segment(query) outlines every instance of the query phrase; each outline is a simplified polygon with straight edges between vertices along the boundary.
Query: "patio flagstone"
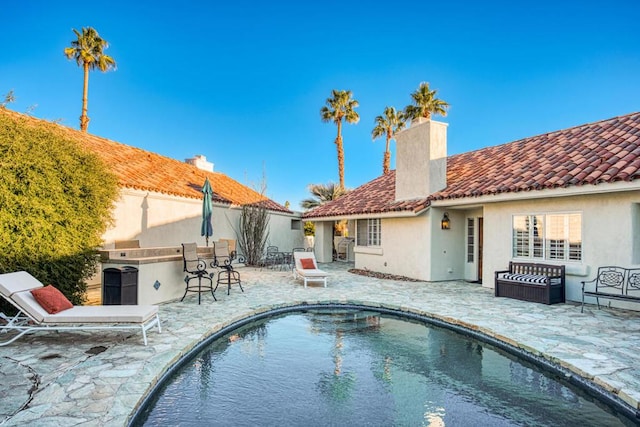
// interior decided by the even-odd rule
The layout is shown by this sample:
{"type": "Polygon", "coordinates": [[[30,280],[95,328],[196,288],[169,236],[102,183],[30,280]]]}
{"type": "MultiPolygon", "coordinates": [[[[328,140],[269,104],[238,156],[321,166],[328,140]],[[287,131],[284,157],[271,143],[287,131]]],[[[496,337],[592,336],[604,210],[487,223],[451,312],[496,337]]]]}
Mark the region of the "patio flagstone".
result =
{"type": "Polygon", "coordinates": [[[216,293],[217,301],[203,299],[202,305],[197,305],[197,295],[190,295],[182,302],[176,301],[159,306],[163,331],[150,330],[148,334],[149,345],[145,347],[140,334],[114,331],[98,332],[41,332],[25,336],[0,350],[0,426],[65,426],[70,425],[125,426],[143,398],[166,370],[208,336],[238,320],[273,309],[295,305],[333,302],[391,308],[424,315],[457,324],[507,342],[557,363],[610,391],[638,411],[640,395],[640,312],[587,306],[583,315],[578,304],[570,303],[550,306],[494,297],[492,289],[460,281],[429,283],[381,279],[351,274],[346,270],[353,265],[346,263],[329,263],[320,266],[330,273],[327,289],[311,283],[307,289],[288,272],[240,267],[245,293],[237,289],[216,293]]]}

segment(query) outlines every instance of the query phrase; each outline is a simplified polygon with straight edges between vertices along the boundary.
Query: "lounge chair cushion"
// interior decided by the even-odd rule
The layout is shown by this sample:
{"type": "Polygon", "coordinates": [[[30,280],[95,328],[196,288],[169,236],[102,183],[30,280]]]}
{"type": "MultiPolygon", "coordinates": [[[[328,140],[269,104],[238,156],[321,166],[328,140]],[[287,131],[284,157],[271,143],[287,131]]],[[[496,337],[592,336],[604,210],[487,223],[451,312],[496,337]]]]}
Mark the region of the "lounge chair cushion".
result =
{"type": "Polygon", "coordinates": [[[25,291],[43,287],[42,283],[28,273],[23,271],[8,273],[2,275],[3,278],[0,282],[0,293],[8,298],[16,292],[25,291]]]}
{"type": "Polygon", "coordinates": [[[316,269],[316,266],[313,259],[311,258],[301,258],[300,261],[301,265],[303,269],[308,270],[316,269]]]}
{"type": "Polygon", "coordinates": [[[158,306],[144,305],[118,305],[96,306],[73,306],[73,308],[54,314],[47,313],[36,301],[30,291],[15,293],[13,299],[17,302],[35,319],[39,322],[46,324],[81,324],[104,323],[140,323],[145,322],[155,316],[158,311],[158,306]]]}
{"type": "Polygon", "coordinates": [[[302,271],[298,270],[298,272],[301,276],[309,278],[310,277],[315,277],[322,278],[327,277],[327,273],[325,271],[318,269],[303,269],[302,271]]]}
{"type": "MultiPolygon", "coordinates": [[[[502,280],[512,281],[519,282],[525,282],[531,284],[538,285],[542,285],[546,284],[547,276],[543,275],[526,274],[510,273],[501,273],[497,276],[502,280]]],[[[561,278],[551,278],[550,283],[553,284],[561,284],[561,278]]]]}
{"type": "Polygon", "coordinates": [[[68,309],[73,308],[73,304],[55,287],[51,285],[47,285],[47,286],[31,290],[31,292],[37,302],[50,314],[55,314],[68,309]]]}

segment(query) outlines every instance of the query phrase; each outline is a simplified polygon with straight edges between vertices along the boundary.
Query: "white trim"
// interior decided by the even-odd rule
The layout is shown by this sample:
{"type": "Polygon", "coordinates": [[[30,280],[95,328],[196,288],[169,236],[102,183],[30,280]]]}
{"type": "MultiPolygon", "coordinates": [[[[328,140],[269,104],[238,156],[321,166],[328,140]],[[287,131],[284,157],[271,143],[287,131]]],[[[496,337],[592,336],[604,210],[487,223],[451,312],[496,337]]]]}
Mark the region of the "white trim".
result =
{"type": "Polygon", "coordinates": [[[354,253],[366,254],[377,255],[383,255],[383,249],[382,247],[360,246],[355,246],[354,249],[354,253]]]}
{"type": "MultiPolygon", "coordinates": [[[[574,263],[581,264],[584,260],[584,243],[583,239],[584,233],[584,223],[583,219],[584,215],[582,210],[570,211],[572,210],[564,210],[560,211],[538,211],[534,213],[511,213],[511,257],[515,260],[525,260],[550,262],[555,261],[563,263],[574,263]],[[566,223],[570,215],[579,215],[580,219],[580,259],[565,259],[549,258],[548,239],[547,234],[549,230],[548,217],[553,215],[558,216],[563,216],[565,221],[565,233],[570,225],[566,223]],[[514,220],[516,216],[525,217],[530,217],[539,216],[543,218],[543,232],[544,236],[542,239],[542,257],[526,256],[515,256],[514,251],[514,220]]],[[[529,249],[531,255],[534,251],[531,240],[529,240],[529,249]]],[[[566,247],[567,256],[570,256],[570,248],[566,247]]]]}
{"type": "Polygon", "coordinates": [[[601,183],[596,185],[590,184],[565,188],[560,188],[503,193],[476,197],[466,197],[458,199],[432,200],[431,207],[445,207],[474,205],[481,205],[491,203],[547,198],[551,198],[610,193],[640,190],[640,179],[632,182],[601,183]]]}
{"type": "Polygon", "coordinates": [[[430,205],[419,211],[406,211],[378,213],[348,214],[323,217],[315,217],[303,218],[304,220],[314,222],[331,221],[347,219],[382,218],[398,218],[419,216],[432,207],[437,208],[459,207],[470,208],[480,207],[486,204],[515,201],[587,195],[592,195],[631,191],[640,191],[640,179],[630,182],[623,182],[575,185],[565,188],[558,188],[539,190],[532,190],[486,195],[475,197],[465,197],[454,199],[432,200],[430,205]]]}
{"type": "Polygon", "coordinates": [[[334,221],[338,221],[346,219],[350,220],[382,218],[380,219],[391,218],[416,217],[422,214],[430,208],[428,207],[416,212],[410,211],[387,212],[381,213],[374,213],[352,214],[322,217],[313,217],[303,218],[303,220],[313,222],[334,221]]]}
{"type": "MultiPolygon", "coordinates": [[[[147,197],[155,200],[174,201],[179,200],[183,203],[195,205],[202,205],[202,198],[189,197],[178,195],[170,194],[147,190],[143,190],[126,187],[120,187],[121,196],[126,195],[140,197],[142,198],[147,197]]],[[[242,205],[231,203],[226,203],[217,201],[213,201],[213,207],[232,210],[242,210],[242,205]]],[[[302,219],[302,212],[284,212],[267,208],[270,215],[277,215],[302,219]]]]}

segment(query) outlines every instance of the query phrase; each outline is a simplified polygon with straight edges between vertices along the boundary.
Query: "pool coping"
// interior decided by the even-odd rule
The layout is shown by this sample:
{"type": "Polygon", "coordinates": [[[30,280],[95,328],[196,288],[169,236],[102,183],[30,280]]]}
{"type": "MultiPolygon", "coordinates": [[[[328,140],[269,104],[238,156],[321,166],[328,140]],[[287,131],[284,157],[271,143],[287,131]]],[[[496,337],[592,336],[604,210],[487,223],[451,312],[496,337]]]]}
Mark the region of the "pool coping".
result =
{"type": "Polygon", "coordinates": [[[532,352],[515,341],[502,339],[491,331],[458,320],[454,323],[438,315],[409,307],[401,307],[376,303],[358,302],[329,302],[278,304],[274,308],[262,307],[241,319],[228,322],[201,340],[186,352],[182,353],[178,360],[167,366],[139,401],[127,421],[127,426],[134,426],[154,397],[154,393],[160,388],[180,369],[202,350],[216,340],[252,322],[279,315],[321,309],[343,309],[366,310],[424,322],[468,336],[495,347],[535,365],[548,372],[561,377],[570,384],[579,388],[593,397],[602,401],[631,420],[640,420],[640,410],[636,409],[617,395],[609,391],[592,380],[571,369],[571,365],[565,366],[554,362],[542,352],[532,352]]]}
{"type": "MultiPolygon", "coordinates": [[[[245,267],[241,269],[244,292],[235,287],[228,296],[226,292],[216,292],[217,302],[208,295],[199,306],[196,295],[159,305],[163,333],[149,332],[149,346],[144,346],[139,333],[106,332],[100,335],[85,332],[63,333],[39,332],[24,337],[8,346],[0,347],[0,372],[8,372],[16,381],[0,385],[0,425],[7,426],[42,424],[52,426],[63,425],[124,426],[166,371],[200,343],[225,327],[254,315],[298,305],[329,304],[352,304],[370,309],[381,308],[414,315],[422,315],[484,334],[567,369],[573,374],[597,385],[627,404],[638,414],[640,395],[640,322],[640,312],[587,305],[583,314],[578,303],[546,305],[495,297],[492,289],[479,284],[460,281],[434,282],[410,282],[361,276],[347,272],[354,264],[330,263],[321,266],[331,274],[327,288],[311,284],[306,288],[288,272],[245,267]]],[[[164,285],[184,287],[184,282],[164,285]]]]}

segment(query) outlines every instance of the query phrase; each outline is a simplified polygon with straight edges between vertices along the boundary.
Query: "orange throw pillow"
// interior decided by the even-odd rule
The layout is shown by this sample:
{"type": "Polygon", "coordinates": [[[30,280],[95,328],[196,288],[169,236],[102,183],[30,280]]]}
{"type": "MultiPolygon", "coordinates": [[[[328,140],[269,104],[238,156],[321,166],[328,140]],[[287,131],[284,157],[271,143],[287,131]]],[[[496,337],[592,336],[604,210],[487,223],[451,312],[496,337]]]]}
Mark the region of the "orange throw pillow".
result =
{"type": "Polygon", "coordinates": [[[313,259],[311,258],[301,258],[300,260],[302,268],[305,269],[315,269],[316,267],[313,259]]]}
{"type": "Polygon", "coordinates": [[[32,290],[31,292],[37,302],[50,314],[55,314],[67,309],[73,308],[73,305],[58,289],[51,285],[48,285],[44,287],[32,290]]]}

